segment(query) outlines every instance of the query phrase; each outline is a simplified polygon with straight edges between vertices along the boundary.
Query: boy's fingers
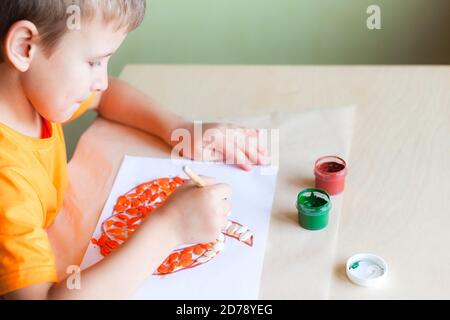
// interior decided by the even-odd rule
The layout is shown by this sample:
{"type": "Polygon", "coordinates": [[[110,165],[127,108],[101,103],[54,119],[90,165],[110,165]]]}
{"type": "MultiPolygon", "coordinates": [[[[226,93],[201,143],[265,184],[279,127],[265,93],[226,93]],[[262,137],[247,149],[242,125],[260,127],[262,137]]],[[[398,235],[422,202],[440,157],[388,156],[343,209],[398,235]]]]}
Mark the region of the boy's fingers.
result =
{"type": "Polygon", "coordinates": [[[220,229],[224,229],[228,223],[228,215],[225,215],[223,218],[222,223],[222,228],[220,229]]]}
{"type": "Polygon", "coordinates": [[[234,142],[235,141],[227,141],[225,142],[225,146],[223,149],[224,157],[227,164],[233,164],[247,171],[251,171],[251,166],[250,166],[246,156],[242,151],[234,142]]]}
{"type": "Polygon", "coordinates": [[[207,147],[207,148],[203,150],[203,161],[218,162],[223,162],[223,153],[215,147],[207,147]]]}
{"type": "Polygon", "coordinates": [[[260,164],[259,163],[258,158],[258,154],[256,150],[256,149],[251,148],[253,149],[247,148],[249,149],[245,150],[241,149],[241,150],[244,154],[246,158],[246,159],[245,163],[241,163],[241,164],[250,165],[248,166],[260,164]]]}
{"type": "Polygon", "coordinates": [[[266,145],[264,140],[259,140],[258,138],[258,144],[257,148],[259,156],[260,162],[261,164],[266,165],[270,164],[271,161],[270,158],[269,152],[266,145]]]}
{"type": "Polygon", "coordinates": [[[215,196],[222,200],[230,197],[232,191],[230,186],[228,184],[220,183],[219,184],[215,184],[208,187],[211,189],[215,196]]]}
{"type": "Polygon", "coordinates": [[[263,155],[266,156],[268,155],[268,151],[267,148],[260,146],[258,146],[258,152],[263,155]]]}
{"type": "Polygon", "coordinates": [[[255,154],[252,154],[253,160],[249,159],[245,153],[241,150],[239,144],[243,144],[238,142],[240,140],[244,140],[244,144],[245,146],[245,129],[237,127],[235,130],[235,135],[230,136],[231,139],[225,139],[225,141],[220,139],[216,142],[215,146],[216,152],[222,155],[220,160],[224,161],[229,164],[229,163],[233,164],[242,169],[248,171],[252,170],[251,162],[256,163],[257,157],[255,154]],[[235,139],[236,134],[241,135],[244,139],[237,139],[238,141],[236,144],[235,139]]]}
{"type": "Polygon", "coordinates": [[[248,134],[242,138],[237,140],[239,146],[249,160],[251,164],[269,164],[270,160],[268,156],[268,151],[265,147],[261,145],[263,143],[259,139],[259,130],[251,129],[244,131],[248,134]]]}
{"type": "Polygon", "coordinates": [[[230,214],[231,210],[231,205],[229,201],[227,200],[222,200],[222,207],[221,211],[222,215],[224,215],[226,217],[230,214]]]}
{"type": "Polygon", "coordinates": [[[258,136],[259,134],[259,130],[255,129],[242,128],[245,134],[249,136],[259,137],[258,136]]]}
{"type": "Polygon", "coordinates": [[[259,152],[259,156],[260,164],[265,165],[269,165],[271,163],[271,159],[270,156],[269,156],[267,151],[265,152],[257,151],[259,152]]]}
{"type": "Polygon", "coordinates": [[[245,171],[250,172],[252,171],[252,167],[251,165],[243,164],[238,164],[237,166],[245,171]]]}
{"type": "Polygon", "coordinates": [[[246,171],[251,171],[252,169],[252,167],[246,155],[240,148],[236,146],[236,150],[234,160],[236,165],[240,168],[246,171]]]}
{"type": "Polygon", "coordinates": [[[213,177],[203,176],[204,175],[199,175],[204,181],[207,185],[212,185],[217,183],[217,179],[213,177]]]}
{"type": "Polygon", "coordinates": [[[250,137],[249,142],[250,143],[244,147],[248,150],[246,150],[244,151],[247,157],[253,165],[254,164],[261,164],[258,149],[258,142],[256,138],[254,137],[250,137]]]}

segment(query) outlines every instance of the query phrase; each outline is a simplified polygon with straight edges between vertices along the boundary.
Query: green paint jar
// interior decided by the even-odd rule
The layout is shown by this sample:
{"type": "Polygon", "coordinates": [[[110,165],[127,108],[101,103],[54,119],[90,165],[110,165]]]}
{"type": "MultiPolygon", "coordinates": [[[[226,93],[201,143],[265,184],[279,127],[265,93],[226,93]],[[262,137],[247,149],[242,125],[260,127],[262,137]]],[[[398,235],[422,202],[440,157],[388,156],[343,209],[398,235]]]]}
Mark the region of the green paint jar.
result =
{"type": "Polygon", "coordinates": [[[329,218],[329,214],[331,207],[331,200],[329,195],[325,190],[309,188],[302,191],[298,194],[296,206],[298,211],[299,219],[299,225],[308,230],[319,230],[324,228],[327,226],[329,218]]]}

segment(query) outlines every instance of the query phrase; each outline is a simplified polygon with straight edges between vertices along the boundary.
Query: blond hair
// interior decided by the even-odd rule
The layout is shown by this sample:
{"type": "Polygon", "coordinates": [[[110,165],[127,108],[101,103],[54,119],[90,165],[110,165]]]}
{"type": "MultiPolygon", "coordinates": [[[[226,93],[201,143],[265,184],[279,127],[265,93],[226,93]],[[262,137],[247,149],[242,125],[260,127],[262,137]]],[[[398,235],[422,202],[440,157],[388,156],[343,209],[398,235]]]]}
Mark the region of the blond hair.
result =
{"type": "Polygon", "coordinates": [[[141,23],[145,15],[146,7],[146,0],[0,0],[0,63],[3,63],[3,43],[10,28],[16,21],[26,20],[35,24],[38,30],[41,42],[45,49],[46,53],[50,54],[64,34],[69,30],[67,26],[67,21],[69,17],[68,10],[71,6],[78,6],[82,23],[93,20],[97,13],[102,15],[104,21],[108,23],[113,23],[117,30],[124,29],[129,32],[137,28],[141,23]]]}

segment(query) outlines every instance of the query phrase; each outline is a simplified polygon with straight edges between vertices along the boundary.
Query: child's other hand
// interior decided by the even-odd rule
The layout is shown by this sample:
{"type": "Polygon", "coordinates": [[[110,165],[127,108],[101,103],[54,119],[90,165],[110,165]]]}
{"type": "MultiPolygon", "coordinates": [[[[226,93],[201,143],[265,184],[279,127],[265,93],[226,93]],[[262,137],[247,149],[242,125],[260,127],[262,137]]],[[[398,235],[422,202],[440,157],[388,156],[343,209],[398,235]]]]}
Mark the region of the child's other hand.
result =
{"type": "Polygon", "coordinates": [[[233,164],[247,171],[251,171],[252,165],[265,165],[270,163],[267,149],[261,145],[259,130],[242,127],[230,124],[212,123],[205,123],[202,127],[203,134],[202,138],[195,136],[193,126],[189,129],[193,138],[194,136],[193,146],[193,155],[184,155],[194,160],[211,161],[218,161],[225,162],[229,164],[233,164]]]}
{"type": "Polygon", "coordinates": [[[231,188],[225,184],[217,184],[213,178],[202,177],[208,184],[208,186],[200,188],[189,182],[179,187],[165,202],[162,208],[164,213],[174,228],[177,237],[181,244],[202,243],[212,242],[216,240],[222,230],[226,225],[231,208],[228,199],[231,193],[231,188]]]}

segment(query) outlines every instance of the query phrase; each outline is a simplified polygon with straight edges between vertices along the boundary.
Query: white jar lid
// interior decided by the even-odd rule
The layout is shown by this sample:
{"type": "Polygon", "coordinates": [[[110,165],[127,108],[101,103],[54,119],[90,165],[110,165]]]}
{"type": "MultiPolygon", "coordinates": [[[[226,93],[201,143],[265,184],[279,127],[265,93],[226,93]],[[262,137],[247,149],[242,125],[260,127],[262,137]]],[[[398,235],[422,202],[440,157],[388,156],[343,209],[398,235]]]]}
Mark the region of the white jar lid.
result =
{"type": "Polygon", "coordinates": [[[373,254],[362,253],[353,256],[348,259],[346,265],[346,273],[349,279],[356,284],[361,286],[368,287],[377,287],[383,283],[386,279],[388,270],[386,262],[380,257],[373,254]]]}

